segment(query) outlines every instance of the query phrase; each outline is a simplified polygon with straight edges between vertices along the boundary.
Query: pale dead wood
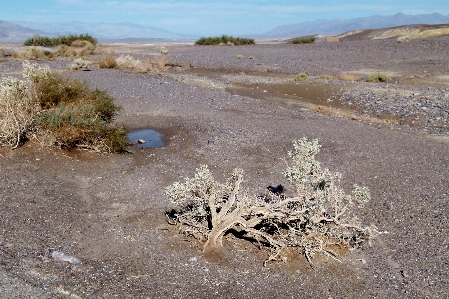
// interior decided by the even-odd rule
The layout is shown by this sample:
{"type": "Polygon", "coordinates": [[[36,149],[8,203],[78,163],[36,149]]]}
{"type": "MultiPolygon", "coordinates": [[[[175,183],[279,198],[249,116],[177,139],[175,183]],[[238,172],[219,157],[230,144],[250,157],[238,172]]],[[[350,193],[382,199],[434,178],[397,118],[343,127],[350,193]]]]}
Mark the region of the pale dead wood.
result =
{"type": "Polygon", "coordinates": [[[350,195],[346,194],[339,185],[341,174],[332,173],[327,169],[321,169],[319,162],[314,159],[319,150],[318,140],[310,142],[305,138],[294,142],[295,151],[288,153],[295,163],[284,171],[284,175],[292,184],[296,190],[296,197],[287,197],[283,194],[270,193],[263,196],[251,196],[241,190],[243,175],[242,170],[236,169],[227,183],[223,184],[216,182],[206,165],[199,167],[193,179],[186,179],[186,183],[176,183],[166,188],[167,195],[176,204],[181,204],[180,210],[168,215],[171,223],[179,226],[182,231],[199,239],[206,241],[202,250],[206,251],[221,247],[224,235],[231,230],[243,232],[260,245],[271,248],[271,253],[265,263],[278,260],[283,250],[288,247],[299,248],[311,265],[314,254],[321,253],[337,260],[336,254],[329,249],[330,245],[343,244],[351,248],[356,248],[380,233],[374,226],[363,227],[360,221],[349,212],[357,205],[361,206],[370,199],[369,189],[355,185],[350,195]]]}

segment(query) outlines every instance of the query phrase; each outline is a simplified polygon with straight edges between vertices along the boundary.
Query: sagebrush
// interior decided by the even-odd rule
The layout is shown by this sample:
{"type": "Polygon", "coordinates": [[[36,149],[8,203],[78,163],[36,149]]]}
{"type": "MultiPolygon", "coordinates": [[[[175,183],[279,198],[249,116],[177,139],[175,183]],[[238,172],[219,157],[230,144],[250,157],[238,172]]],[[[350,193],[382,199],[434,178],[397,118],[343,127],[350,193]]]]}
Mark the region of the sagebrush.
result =
{"type": "Polygon", "coordinates": [[[286,248],[297,248],[312,265],[312,259],[318,252],[337,258],[336,253],[332,251],[332,246],[346,246],[351,249],[356,248],[367,242],[380,233],[374,226],[365,226],[352,214],[357,208],[361,208],[371,199],[368,188],[355,185],[349,194],[345,193],[340,184],[342,177],[340,173],[333,173],[326,168],[322,168],[315,157],[320,147],[317,140],[309,141],[304,138],[293,142],[294,150],[288,153],[294,163],[282,172],[294,191],[291,196],[286,194],[284,187],[280,185],[264,195],[251,195],[241,189],[244,172],[240,169],[235,169],[230,179],[225,183],[219,183],[214,179],[206,164],[197,169],[194,177],[186,179],[184,183],[177,182],[166,188],[166,194],[179,208],[166,213],[170,223],[178,225],[182,232],[204,241],[203,251],[213,250],[222,246],[224,234],[231,232],[239,232],[236,236],[251,240],[270,249],[271,253],[265,263],[279,259],[286,248]]]}

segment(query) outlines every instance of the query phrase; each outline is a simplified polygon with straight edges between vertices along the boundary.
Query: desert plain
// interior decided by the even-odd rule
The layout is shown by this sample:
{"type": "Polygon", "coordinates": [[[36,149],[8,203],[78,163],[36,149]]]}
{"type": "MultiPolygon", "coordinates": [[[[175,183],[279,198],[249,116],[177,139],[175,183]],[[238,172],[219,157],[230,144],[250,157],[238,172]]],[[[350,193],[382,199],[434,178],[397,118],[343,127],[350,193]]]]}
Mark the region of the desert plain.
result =
{"type": "MultiPolygon", "coordinates": [[[[152,129],[163,134],[164,146],[144,149],[130,148],[131,153],[104,154],[82,149],[70,151],[41,145],[38,140],[30,140],[18,149],[0,148],[0,298],[447,298],[449,294],[449,239],[448,224],[449,204],[449,36],[416,39],[402,43],[394,39],[381,39],[292,45],[281,41],[244,46],[195,46],[183,43],[113,43],[100,45],[107,52],[85,58],[95,62],[105,55],[130,55],[137,59],[164,57],[165,70],[157,74],[100,68],[94,63],[87,70],[69,71],[70,59],[39,61],[66,76],[86,81],[90,86],[105,90],[123,107],[115,121],[133,130],[152,129]],[[224,181],[236,166],[244,170],[244,189],[253,194],[264,194],[268,186],[288,185],[282,175],[293,140],[302,138],[318,139],[322,147],[317,158],[323,166],[343,174],[343,186],[349,189],[354,183],[369,187],[372,199],[364,208],[353,211],[366,225],[374,224],[383,234],[353,252],[342,249],[337,260],[324,255],[315,256],[312,268],[303,255],[286,253],[281,260],[263,265],[270,250],[231,234],[226,235],[223,253],[205,256],[200,241],[184,235],[167,222],[165,212],[175,207],[165,195],[164,188],[193,174],[201,164],[207,164],[216,178],[224,181]],[[374,73],[386,74],[392,79],[388,82],[366,82],[365,78],[374,73]],[[307,73],[307,81],[294,81],[297,73],[307,73]],[[58,258],[55,252],[65,255],[65,261],[58,258]],[[169,50],[162,56],[161,49],[169,50]]],[[[0,64],[1,76],[19,75],[23,61],[4,59],[0,64]]]]}

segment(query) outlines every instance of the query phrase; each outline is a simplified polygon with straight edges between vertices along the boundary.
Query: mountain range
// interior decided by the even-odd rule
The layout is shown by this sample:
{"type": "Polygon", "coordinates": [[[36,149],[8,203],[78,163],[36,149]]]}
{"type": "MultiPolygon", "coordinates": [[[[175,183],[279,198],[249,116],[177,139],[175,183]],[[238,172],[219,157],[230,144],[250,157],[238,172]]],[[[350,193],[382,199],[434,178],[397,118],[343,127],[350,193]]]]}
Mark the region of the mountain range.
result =
{"type": "Polygon", "coordinates": [[[449,23],[449,17],[438,13],[415,15],[407,15],[402,13],[398,13],[394,15],[388,16],[373,15],[375,16],[357,18],[344,20],[343,19],[325,20],[320,20],[309,22],[305,22],[294,24],[288,24],[277,27],[270,31],[259,36],[259,38],[269,39],[270,38],[286,38],[311,35],[319,34],[324,35],[335,35],[354,30],[374,29],[416,24],[427,24],[431,25],[436,24],[445,24],[449,23]]]}
{"type": "MultiPolygon", "coordinates": [[[[47,36],[88,33],[102,41],[135,40],[193,40],[199,38],[195,34],[189,35],[180,34],[153,27],[140,25],[132,23],[94,23],[68,22],[41,24],[23,21],[12,22],[0,21],[0,42],[22,42],[28,38],[37,34],[47,36]]],[[[262,34],[249,36],[257,39],[277,39],[319,34],[324,35],[334,35],[353,30],[373,29],[415,24],[445,24],[449,23],[449,17],[438,13],[417,15],[407,15],[402,13],[398,13],[390,16],[382,16],[378,15],[367,17],[348,19],[321,20],[309,22],[303,22],[295,24],[288,24],[277,27],[270,31],[262,34]]]]}

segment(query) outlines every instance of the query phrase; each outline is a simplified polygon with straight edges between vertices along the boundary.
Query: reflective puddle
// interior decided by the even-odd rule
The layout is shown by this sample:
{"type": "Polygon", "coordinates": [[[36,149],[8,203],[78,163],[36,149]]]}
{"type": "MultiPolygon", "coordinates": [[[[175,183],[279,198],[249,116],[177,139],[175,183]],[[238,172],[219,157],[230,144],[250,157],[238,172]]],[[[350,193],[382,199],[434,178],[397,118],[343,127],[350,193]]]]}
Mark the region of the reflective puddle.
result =
{"type": "Polygon", "coordinates": [[[129,141],[134,145],[131,146],[138,149],[145,148],[153,147],[155,148],[164,146],[163,139],[164,135],[155,130],[149,129],[141,129],[143,130],[138,130],[128,133],[127,137],[129,141]]]}

